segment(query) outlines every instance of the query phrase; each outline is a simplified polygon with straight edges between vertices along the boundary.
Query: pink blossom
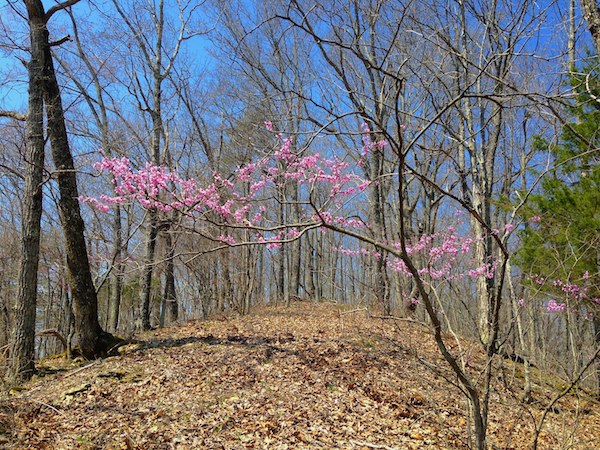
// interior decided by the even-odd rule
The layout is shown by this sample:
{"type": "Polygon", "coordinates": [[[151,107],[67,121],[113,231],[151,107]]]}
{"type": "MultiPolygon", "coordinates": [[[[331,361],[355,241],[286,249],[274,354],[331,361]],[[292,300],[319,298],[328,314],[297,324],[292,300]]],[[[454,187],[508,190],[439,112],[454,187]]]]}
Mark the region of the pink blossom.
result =
{"type": "Polygon", "coordinates": [[[259,224],[261,222],[262,218],[262,212],[257,212],[251,220],[251,223],[255,225],[259,224]]]}
{"type": "MultiPolygon", "coordinates": [[[[266,201],[272,209],[275,189],[283,187],[287,184],[299,186],[300,208],[306,207],[300,217],[304,220],[347,228],[364,228],[369,226],[360,215],[348,216],[344,208],[350,197],[360,197],[372,182],[357,174],[348,162],[334,156],[329,158],[317,153],[310,154],[307,150],[298,153],[294,151],[293,140],[280,133],[273,137],[279,141],[279,149],[269,157],[241,166],[230,176],[214,173],[210,182],[203,184],[195,179],[185,179],[176,172],[164,167],[147,164],[140,170],[134,170],[126,158],[114,159],[105,158],[97,165],[97,169],[111,171],[117,196],[102,196],[89,204],[106,210],[111,204],[134,201],[145,208],[154,208],[164,211],[181,210],[190,215],[217,214],[219,223],[255,226],[268,221],[266,201]],[[312,191],[320,193],[313,198],[312,191]]],[[[457,269],[466,266],[458,258],[468,259],[473,244],[479,239],[461,235],[462,223],[459,217],[454,225],[439,233],[422,236],[407,243],[406,252],[422,265],[416,268],[428,283],[438,283],[473,276],[494,277],[496,266],[495,261],[473,269],[473,263],[469,260],[471,267],[457,269]]],[[[297,227],[275,235],[262,236],[260,232],[252,235],[251,239],[272,249],[281,248],[281,240],[295,239],[303,233],[303,227],[297,227]]],[[[364,153],[383,150],[387,143],[383,141],[373,141],[368,125],[364,124],[362,139],[364,153]]],[[[391,269],[408,277],[412,276],[401,259],[388,254],[384,260],[391,269]]],[[[342,254],[382,259],[383,253],[371,249],[361,248],[354,250],[340,248],[342,254]]],[[[223,235],[216,240],[230,244],[235,242],[232,237],[223,235]]],[[[389,244],[400,252],[401,246],[396,242],[389,244]]],[[[265,127],[272,129],[272,122],[265,122],[265,127]]],[[[325,234],[326,228],[321,226],[321,231],[325,234]]]]}
{"type": "Polygon", "coordinates": [[[289,239],[294,239],[300,237],[301,235],[300,231],[296,228],[292,228],[287,231],[286,236],[289,239]]]}
{"type": "Polygon", "coordinates": [[[388,263],[388,265],[392,270],[396,272],[401,273],[407,276],[412,276],[412,275],[402,260],[398,258],[392,258],[388,263]]]}
{"type": "Polygon", "coordinates": [[[217,239],[221,242],[222,242],[229,245],[233,245],[237,242],[235,240],[232,236],[224,235],[220,235],[217,239]]]}
{"type": "Polygon", "coordinates": [[[110,207],[94,198],[90,197],[79,197],[79,201],[90,204],[93,207],[101,212],[105,213],[109,211],[110,211],[110,207]]]}
{"type": "Polygon", "coordinates": [[[546,308],[548,312],[562,312],[566,310],[566,306],[568,306],[564,303],[558,303],[553,299],[551,299],[548,303],[546,308]]]}
{"type": "Polygon", "coordinates": [[[251,209],[249,205],[244,206],[244,207],[237,209],[233,215],[233,219],[234,218],[236,222],[241,222],[243,218],[247,215],[248,210],[251,209]]]}
{"type": "Polygon", "coordinates": [[[253,191],[255,192],[260,190],[267,185],[267,180],[265,179],[263,179],[259,181],[251,184],[250,187],[251,191],[253,191]]]}
{"type": "Polygon", "coordinates": [[[359,191],[363,191],[369,186],[371,182],[369,180],[365,180],[359,184],[358,189],[359,191]]]}
{"type": "Polygon", "coordinates": [[[469,270],[467,274],[471,277],[475,277],[484,276],[485,278],[492,279],[494,276],[496,268],[496,263],[495,261],[491,263],[486,263],[474,269],[469,270]]]}
{"type": "Polygon", "coordinates": [[[258,164],[254,164],[250,163],[252,164],[247,164],[247,165],[238,169],[238,178],[243,181],[249,181],[250,177],[253,173],[255,170],[258,164]]]}
{"type": "Polygon", "coordinates": [[[279,151],[275,152],[274,157],[278,160],[282,160],[289,163],[293,161],[296,157],[291,151],[292,142],[293,142],[292,138],[287,138],[283,143],[283,144],[279,151]]]}
{"type": "Polygon", "coordinates": [[[273,131],[273,123],[270,121],[265,121],[264,124],[265,128],[269,131],[273,131]]]}

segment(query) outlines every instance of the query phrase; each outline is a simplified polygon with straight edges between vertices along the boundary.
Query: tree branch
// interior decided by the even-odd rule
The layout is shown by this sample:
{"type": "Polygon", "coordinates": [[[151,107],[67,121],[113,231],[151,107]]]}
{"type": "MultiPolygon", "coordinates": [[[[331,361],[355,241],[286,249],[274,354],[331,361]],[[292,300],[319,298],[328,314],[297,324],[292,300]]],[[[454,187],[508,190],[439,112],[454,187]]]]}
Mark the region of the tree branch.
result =
{"type": "Polygon", "coordinates": [[[27,115],[26,114],[22,114],[14,111],[0,110],[0,117],[11,118],[15,120],[21,121],[25,121],[27,119],[27,115]]]}
{"type": "Polygon", "coordinates": [[[59,46],[68,41],[71,41],[72,39],[70,35],[68,35],[56,41],[50,42],[49,45],[50,47],[59,46]]]}
{"type": "Polygon", "coordinates": [[[62,3],[59,3],[49,9],[46,13],[44,17],[44,22],[47,23],[52,16],[57,12],[63,10],[72,6],[78,3],[81,0],[68,0],[62,3]]]}

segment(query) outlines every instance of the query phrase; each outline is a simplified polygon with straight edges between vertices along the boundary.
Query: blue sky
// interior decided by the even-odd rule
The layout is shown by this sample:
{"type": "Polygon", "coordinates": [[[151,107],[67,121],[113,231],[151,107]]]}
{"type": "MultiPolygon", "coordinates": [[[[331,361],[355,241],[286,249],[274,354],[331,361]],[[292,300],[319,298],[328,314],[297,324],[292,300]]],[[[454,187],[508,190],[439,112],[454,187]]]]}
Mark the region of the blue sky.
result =
{"type": "MultiPolygon", "coordinates": [[[[27,79],[26,68],[18,58],[28,58],[23,51],[13,51],[0,47],[0,109],[13,110],[20,112],[26,112],[27,106],[27,79]]],[[[7,29],[6,34],[14,41],[15,45],[27,47],[27,31],[25,21],[15,14],[7,0],[0,0],[0,30],[7,29]]],[[[182,44],[182,50],[190,60],[190,65],[198,66],[204,72],[214,66],[214,61],[209,52],[212,43],[205,37],[197,36],[182,44]]],[[[95,7],[91,6],[90,2],[83,0],[73,7],[76,16],[81,16],[101,24],[102,17],[97,11],[110,6],[109,2],[100,0],[94,3],[95,7]]],[[[50,40],[61,39],[70,31],[70,21],[65,13],[57,13],[49,22],[50,40]]],[[[56,1],[42,0],[46,10],[57,3],[56,1]]],[[[6,41],[5,32],[0,32],[0,42],[6,41]]],[[[22,2],[15,2],[17,7],[23,9],[22,2]]],[[[64,46],[75,45],[67,42],[64,46]]]]}

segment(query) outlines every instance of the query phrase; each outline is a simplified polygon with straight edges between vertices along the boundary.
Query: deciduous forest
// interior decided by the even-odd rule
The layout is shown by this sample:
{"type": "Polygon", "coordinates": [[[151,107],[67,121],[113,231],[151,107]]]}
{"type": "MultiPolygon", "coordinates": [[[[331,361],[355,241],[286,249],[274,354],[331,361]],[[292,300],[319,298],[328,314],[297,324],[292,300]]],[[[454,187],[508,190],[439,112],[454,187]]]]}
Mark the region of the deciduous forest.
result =
{"type": "Polygon", "coordinates": [[[6,0],[0,3],[0,380],[0,445],[16,448],[592,448],[600,436],[600,9],[597,0],[265,0],[6,0]],[[71,435],[67,423],[116,396],[124,381],[130,390],[101,411],[120,415],[92,425],[103,433],[71,435]],[[161,390],[177,408],[158,411],[156,404],[131,402],[161,390]],[[282,408],[285,398],[297,401],[291,408],[282,408]],[[165,417],[177,424],[167,431],[165,417]]]}

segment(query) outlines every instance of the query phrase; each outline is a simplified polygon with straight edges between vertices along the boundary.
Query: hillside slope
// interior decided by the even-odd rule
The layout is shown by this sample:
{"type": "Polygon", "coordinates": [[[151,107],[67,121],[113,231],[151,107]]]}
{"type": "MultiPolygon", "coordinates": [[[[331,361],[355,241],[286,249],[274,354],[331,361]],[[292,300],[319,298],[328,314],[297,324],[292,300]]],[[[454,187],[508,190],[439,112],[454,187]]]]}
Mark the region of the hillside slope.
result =
{"type": "MultiPolygon", "coordinates": [[[[76,448],[95,449],[348,449],[389,448],[404,449],[437,448],[459,449],[467,447],[465,403],[458,390],[443,379],[449,375],[434,346],[430,335],[419,325],[406,322],[394,323],[368,317],[364,311],[354,311],[336,305],[299,303],[289,307],[264,307],[247,317],[205,321],[193,321],[181,326],[155,331],[141,336],[142,343],[121,348],[121,355],[41,377],[26,385],[26,389],[0,401],[0,448],[67,449],[76,448]],[[427,365],[437,367],[435,374],[427,365]]],[[[540,448],[594,448],[600,436],[600,407],[591,399],[565,398],[547,419],[540,448]]],[[[540,408],[534,405],[525,407],[518,402],[519,389],[508,382],[518,380],[509,373],[492,394],[490,441],[500,448],[527,448],[533,434],[533,418],[539,418],[540,408]]],[[[466,350],[474,366],[482,361],[475,348],[466,350]]],[[[546,400],[552,393],[537,389],[537,399],[546,400]]],[[[59,366],[62,360],[48,360],[46,367],[59,366]]]]}

